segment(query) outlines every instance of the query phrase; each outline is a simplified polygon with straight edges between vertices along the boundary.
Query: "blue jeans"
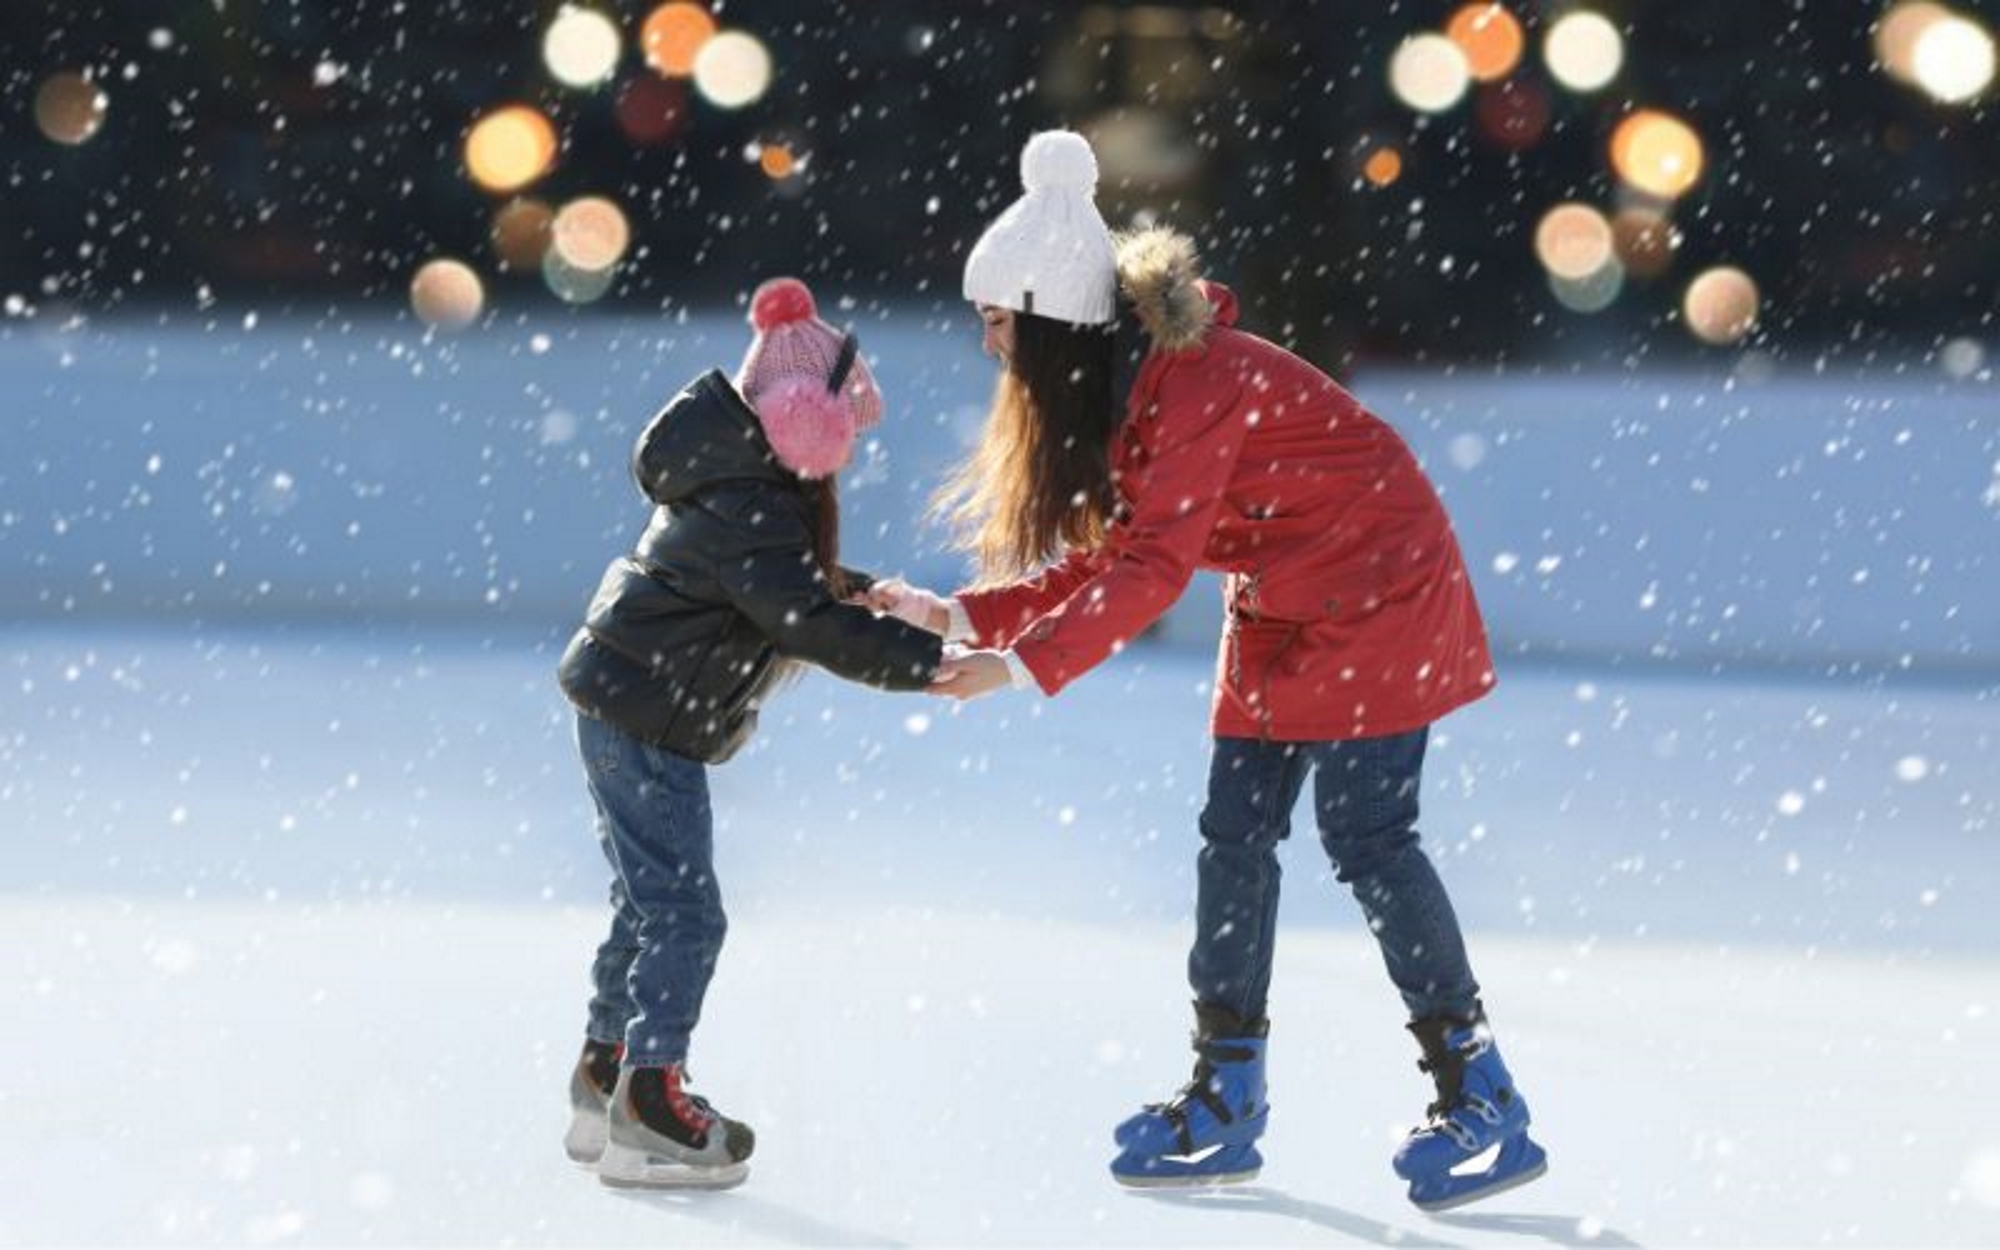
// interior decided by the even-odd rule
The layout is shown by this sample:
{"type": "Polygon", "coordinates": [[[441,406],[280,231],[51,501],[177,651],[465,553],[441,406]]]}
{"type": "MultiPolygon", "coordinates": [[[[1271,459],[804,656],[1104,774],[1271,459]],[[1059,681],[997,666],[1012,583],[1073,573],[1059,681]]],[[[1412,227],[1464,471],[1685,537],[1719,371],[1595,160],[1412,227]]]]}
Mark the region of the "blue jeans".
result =
{"type": "Polygon", "coordinates": [[[576,735],[596,813],[599,842],[613,868],[611,925],[593,963],[594,992],[585,1029],[589,1039],[625,1045],[624,1066],[651,1067],[684,1061],[726,932],[726,920],[712,862],[712,815],[705,765],[643,742],[602,721],[579,714],[576,735]]]}
{"type": "Polygon", "coordinates": [[[1198,860],[1197,934],[1189,957],[1189,979],[1198,1000],[1228,1007],[1248,1022],[1264,1017],[1271,977],[1280,880],[1276,845],[1290,833],[1290,817],[1309,771],[1315,778],[1315,814],[1323,846],[1341,883],[1349,885],[1380,948],[1388,972],[1413,1018],[1471,1013],[1478,995],[1452,905],[1415,831],[1427,728],[1388,737],[1309,743],[1284,743],[1235,738],[1217,738],[1211,764],[1208,800],[1199,822],[1205,843],[1198,860]]]}

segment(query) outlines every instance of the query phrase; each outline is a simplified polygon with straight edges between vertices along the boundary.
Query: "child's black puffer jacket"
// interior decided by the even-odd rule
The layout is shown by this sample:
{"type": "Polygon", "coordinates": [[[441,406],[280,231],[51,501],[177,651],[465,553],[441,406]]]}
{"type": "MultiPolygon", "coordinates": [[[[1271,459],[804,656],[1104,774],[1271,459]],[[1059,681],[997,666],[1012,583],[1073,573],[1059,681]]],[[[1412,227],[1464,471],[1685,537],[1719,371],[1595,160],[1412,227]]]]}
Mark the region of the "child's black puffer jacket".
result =
{"type": "Polygon", "coordinates": [[[754,731],[759,704],[779,675],[781,658],[810,662],[844,678],[891,690],[922,690],[941,662],[941,640],[927,632],[834,599],[813,555],[814,518],[799,480],[778,463],[755,415],[719,370],[691,382],[648,426],[635,448],[632,466],[640,488],[658,506],[633,552],[612,562],[559,664],[560,685],[577,708],[648,742],[705,763],[721,763],[740,749],[754,731]]]}

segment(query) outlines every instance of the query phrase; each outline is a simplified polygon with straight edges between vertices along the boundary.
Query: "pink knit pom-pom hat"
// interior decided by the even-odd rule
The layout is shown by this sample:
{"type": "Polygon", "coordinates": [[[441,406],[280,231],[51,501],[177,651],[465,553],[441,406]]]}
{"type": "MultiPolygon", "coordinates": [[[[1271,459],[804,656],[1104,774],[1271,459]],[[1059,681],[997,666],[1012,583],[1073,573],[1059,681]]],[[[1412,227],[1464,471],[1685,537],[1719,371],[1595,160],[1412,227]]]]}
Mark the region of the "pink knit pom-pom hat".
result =
{"type": "Polygon", "coordinates": [[[796,278],[780,277],[761,284],[752,296],[749,320],[756,332],[739,372],[738,387],[756,413],[780,463],[803,479],[828,477],[846,464],[858,431],[873,426],[881,417],[882,401],[871,373],[856,349],[853,337],[819,319],[811,291],[796,278]]]}

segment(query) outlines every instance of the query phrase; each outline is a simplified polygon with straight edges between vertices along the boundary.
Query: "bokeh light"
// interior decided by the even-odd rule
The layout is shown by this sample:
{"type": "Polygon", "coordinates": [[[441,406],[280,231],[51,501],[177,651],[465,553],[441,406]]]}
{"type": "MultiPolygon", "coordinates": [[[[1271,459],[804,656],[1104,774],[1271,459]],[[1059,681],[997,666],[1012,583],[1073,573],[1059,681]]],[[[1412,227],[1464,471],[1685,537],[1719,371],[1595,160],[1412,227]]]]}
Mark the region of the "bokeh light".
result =
{"type": "Polygon", "coordinates": [[[1623,266],[1614,259],[1588,275],[1574,280],[1551,273],[1548,280],[1551,292],[1560,304],[1570,311],[1582,314],[1592,314],[1603,311],[1614,303],[1623,290],[1625,274],[1623,266]]]}
{"type": "Polygon", "coordinates": [[[786,178],[797,172],[801,163],[789,145],[781,142],[758,145],[756,159],[764,174],[775,181],[786,178]]]}
{"type": "Polygon", "coordinates": [[[1405,105],[1420,112],[1437,113],[1449,109],[1463,97],[1470,85],[1471,71],[1465,54],[1458,44],[1441,34],[1426,32],[1405,39],[1392,56],[1389,69],[1390,85],[1395,94],[1405,105]]]}
{"type": "Polygon", "coordinates": [[[1538,223],[1534,241],[1536,256],[1553,277],[1578,281],[1589,277],[1615,260],[1611,225],[1597,209],[1580,203],[1565,203],[1549,210],[1538,223]]]}
{"type": "Polygon", "coordinates": [[[557,249],[551,248],[544,258],[542,266],[543,277],[548,288],[566,303],[579,304],[595,301],[608,292],[615,278],[615,266],[597,270],[585,270],[568,263],[557,249]]]}
{"type": "Polygon", "coordinates": [[[1662,200],[1672,200],[1686,193],[1699,181],[1705,165],[1704,148],[1698,135],[1685,122],[1660,110],[1642,109],[1623,119],[1613,133],[1610,143],[1611,164],[1619,177],[1634,189],[1662,200]]]}
{"type": "Polygon", "coordinates": [[[1984,27],[1968,17],[1953,15],[1927,24],[1915,42],[1912,71],[1919,86],[1940,102],[1952,104],[1968,103],[1986,92],[1994,80],[1996,55],[1993,37],[1984,27]]]}
{"type": "Polygon", "coordinates": [[[1875,26],[1874,47],[1878,61],[1889,74],[1907,83],[1916,84],[1915,55],[1918,39],[1930,25],[1953,16],[1945,5],[1927,0],[1906,0],[1891,6],[1875,26]]]}
{"type": "Polygon", "coordinates": [[[1378,188],[1390,186],[1400,178],[1404,164],[1401,154],[1393,147],[1384,146],[1377,148],[1368,155],[1362,167],[1363,176],[1372,185],[1378,188]]]}
{"type": "Polygon", "coordinates": [[[557,152],[557,135],[546,115],[528,105],[507,105],[476,120],[465,140],[464,160],[472,179],[490,192],[503,193],[516,191],[546,174],[557,152]]]}
{"type": "Polygon", "coordinates": [[[1726,265],[1705,270],[1688,285],[1683,302],[1683,316],[1691,332],[1705,342],[1716,345],[1730,345],[1743,339],[1756,324],[1759,306],[1759,294],[1755,282],[1742,270],[1726,265]]]}
{"type": "Polygon", "coordinates": [[[641,27],[641,46],[646,63],[661,75],[678,78],[691,77],[701,48],[718,32],[715,20],[702,5],[680,0],[654,8],[641,27]]]}
{"type": "Polygon", "coordinates": [[[741,31],[724,31],[707,40],[696,56],[693,69],[696,88],[711,104],[724,109],[741,108],[761,98],[769,86],[772,76],[772,61],[764,45],[753,36],[741,31]]]}
{"type": "Polygon", "coordinates": [[[621,50],[620,31],[612,19],[594,9],[565,5],[550,24],[543,41],[543,59],[551,75],[565,85],[576,88],[595,87],[610,78],[615,71],[621,50]]]}
{"type": "Polygon", "coordinates": [[[1538,83],[1519,78],[1482,87],[1475,98],[1474,115],[1480,132],[1488,141],[1506,149],[1520,151],[1533,146],[1546,134],[1551,120],[1552,102],[1547,89],[1538,83]]]}
{"type": "Polygon", "coordinates": [[[1624,41],[1616,27],[1602,15],[1588,10],[1576,10],[1556,20],[1544,40],[1543,55],[1551,74],[1567,89],[1580,93],[1594,92],[1609,84],[1618,74],[1624,59],[1624,41]]]}
{"type": "Polygon", "coordinates": [[[484,287],[477,273],[467,265],[454,259],[442,258],[429,261],[419,268],[410,284],[410,300],[416,315],[428,324],[445,329],[461,328],[477,319],[484,305],[484,287]]]}
{"type": "Polygon", "coordinates": [[[612,269],[623,256],[630,242],[630,227],[624,212],[609,199],[594,196],[576,199],[564,205],[553,220],[551,253],[559,257],[565,266],[584,273],[601,273],[612,269]]]}
{"type": "Polygon", "coordinates": [[[1519,21],[1501,3],[1470,3],[1458,9],[1447,22],[1444,34],[1464,52],[1471,77],[1482,82],[1495,81],[1511,73],[1519,62],[1524,48],[1524,35],[1519,21]]]}
{"type": "Polygon", "coordinates": [[[55,142],[75,146],[88,141],[101,128],[108,109],[108,98],[97,85],[76,72],[62,72],[50,76],[42,83],[35,96],[33,108],[36,125],[46,137],[55,142]]]}
{"type": "Polygon", "coordinates": [[[551,244],[554,212],[547,203],[535,198],[521,198],[509,202],[496,212],[492,223],[491,240],[503,270],[524,273],[538,269],[551,244]]]}
{"type": "Polygon", "coordinates": [[[1660,276],[1671,266],[1679,241],[1671,222],[1663,213],[1651,208],[1630,207],[1619,211],[1612,220],[1613,242],[1619,258],[1631,276],[1650,279],[1660,276]]]}
{"type": "Polygon", "coordinates": [[[614,111],[620,129],[633,143],[649,146],[665,143],[677,137],[686,126],[689,114],[686,92],[681,84],[641,74],[623,85],[617,96],[614,111]]]}

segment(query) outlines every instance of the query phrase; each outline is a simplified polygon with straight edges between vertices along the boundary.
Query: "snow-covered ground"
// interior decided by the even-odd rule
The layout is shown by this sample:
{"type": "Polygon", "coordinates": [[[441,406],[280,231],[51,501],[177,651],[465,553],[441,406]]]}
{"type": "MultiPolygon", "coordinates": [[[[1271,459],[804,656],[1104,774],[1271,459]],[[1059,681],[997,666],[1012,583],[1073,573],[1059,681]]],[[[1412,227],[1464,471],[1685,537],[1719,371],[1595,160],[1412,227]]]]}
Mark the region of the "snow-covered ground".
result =
{"type": "Polygon", "coordinates": [[[751,1182],[722,1196],[617,1197],[566,1163],[558,1147],[603,879],[552,667],[551,634],[141,627],[9,626],[0,645],[0,883],[0,1242],[797,1243],[1993,1244],[2000,1239],[2000,1114],[1985,1064],[2000,1038],[2000,745],[1990,685],[1731,680],[1615,669],[1507,667],[1497,695],[1445,722],[1433,743],[1423,827],[1466,920],[1489,1005],[1553,1160],[1546,1180],[1456,1216],[1428,1219],[1407,1206],[1385,1160],[1428,1094],[1371,947],[1303,826],[1285,852],[1291,879],[1273,1008],[1274,1122],[1260,1184],[1216,1197],[1135,1197],[1104,1176],[1111,1123],[1185,1078],[1183,958],[1205,753],[1206,655],[1177,646],[1139,646],[1053,703],[1014,695],[963,708],[809,679],[772,709],[757,747],[715,773],[720,869],[735,923],[693,1059],[700,1086],[761,1130],[751,1182]]]}

